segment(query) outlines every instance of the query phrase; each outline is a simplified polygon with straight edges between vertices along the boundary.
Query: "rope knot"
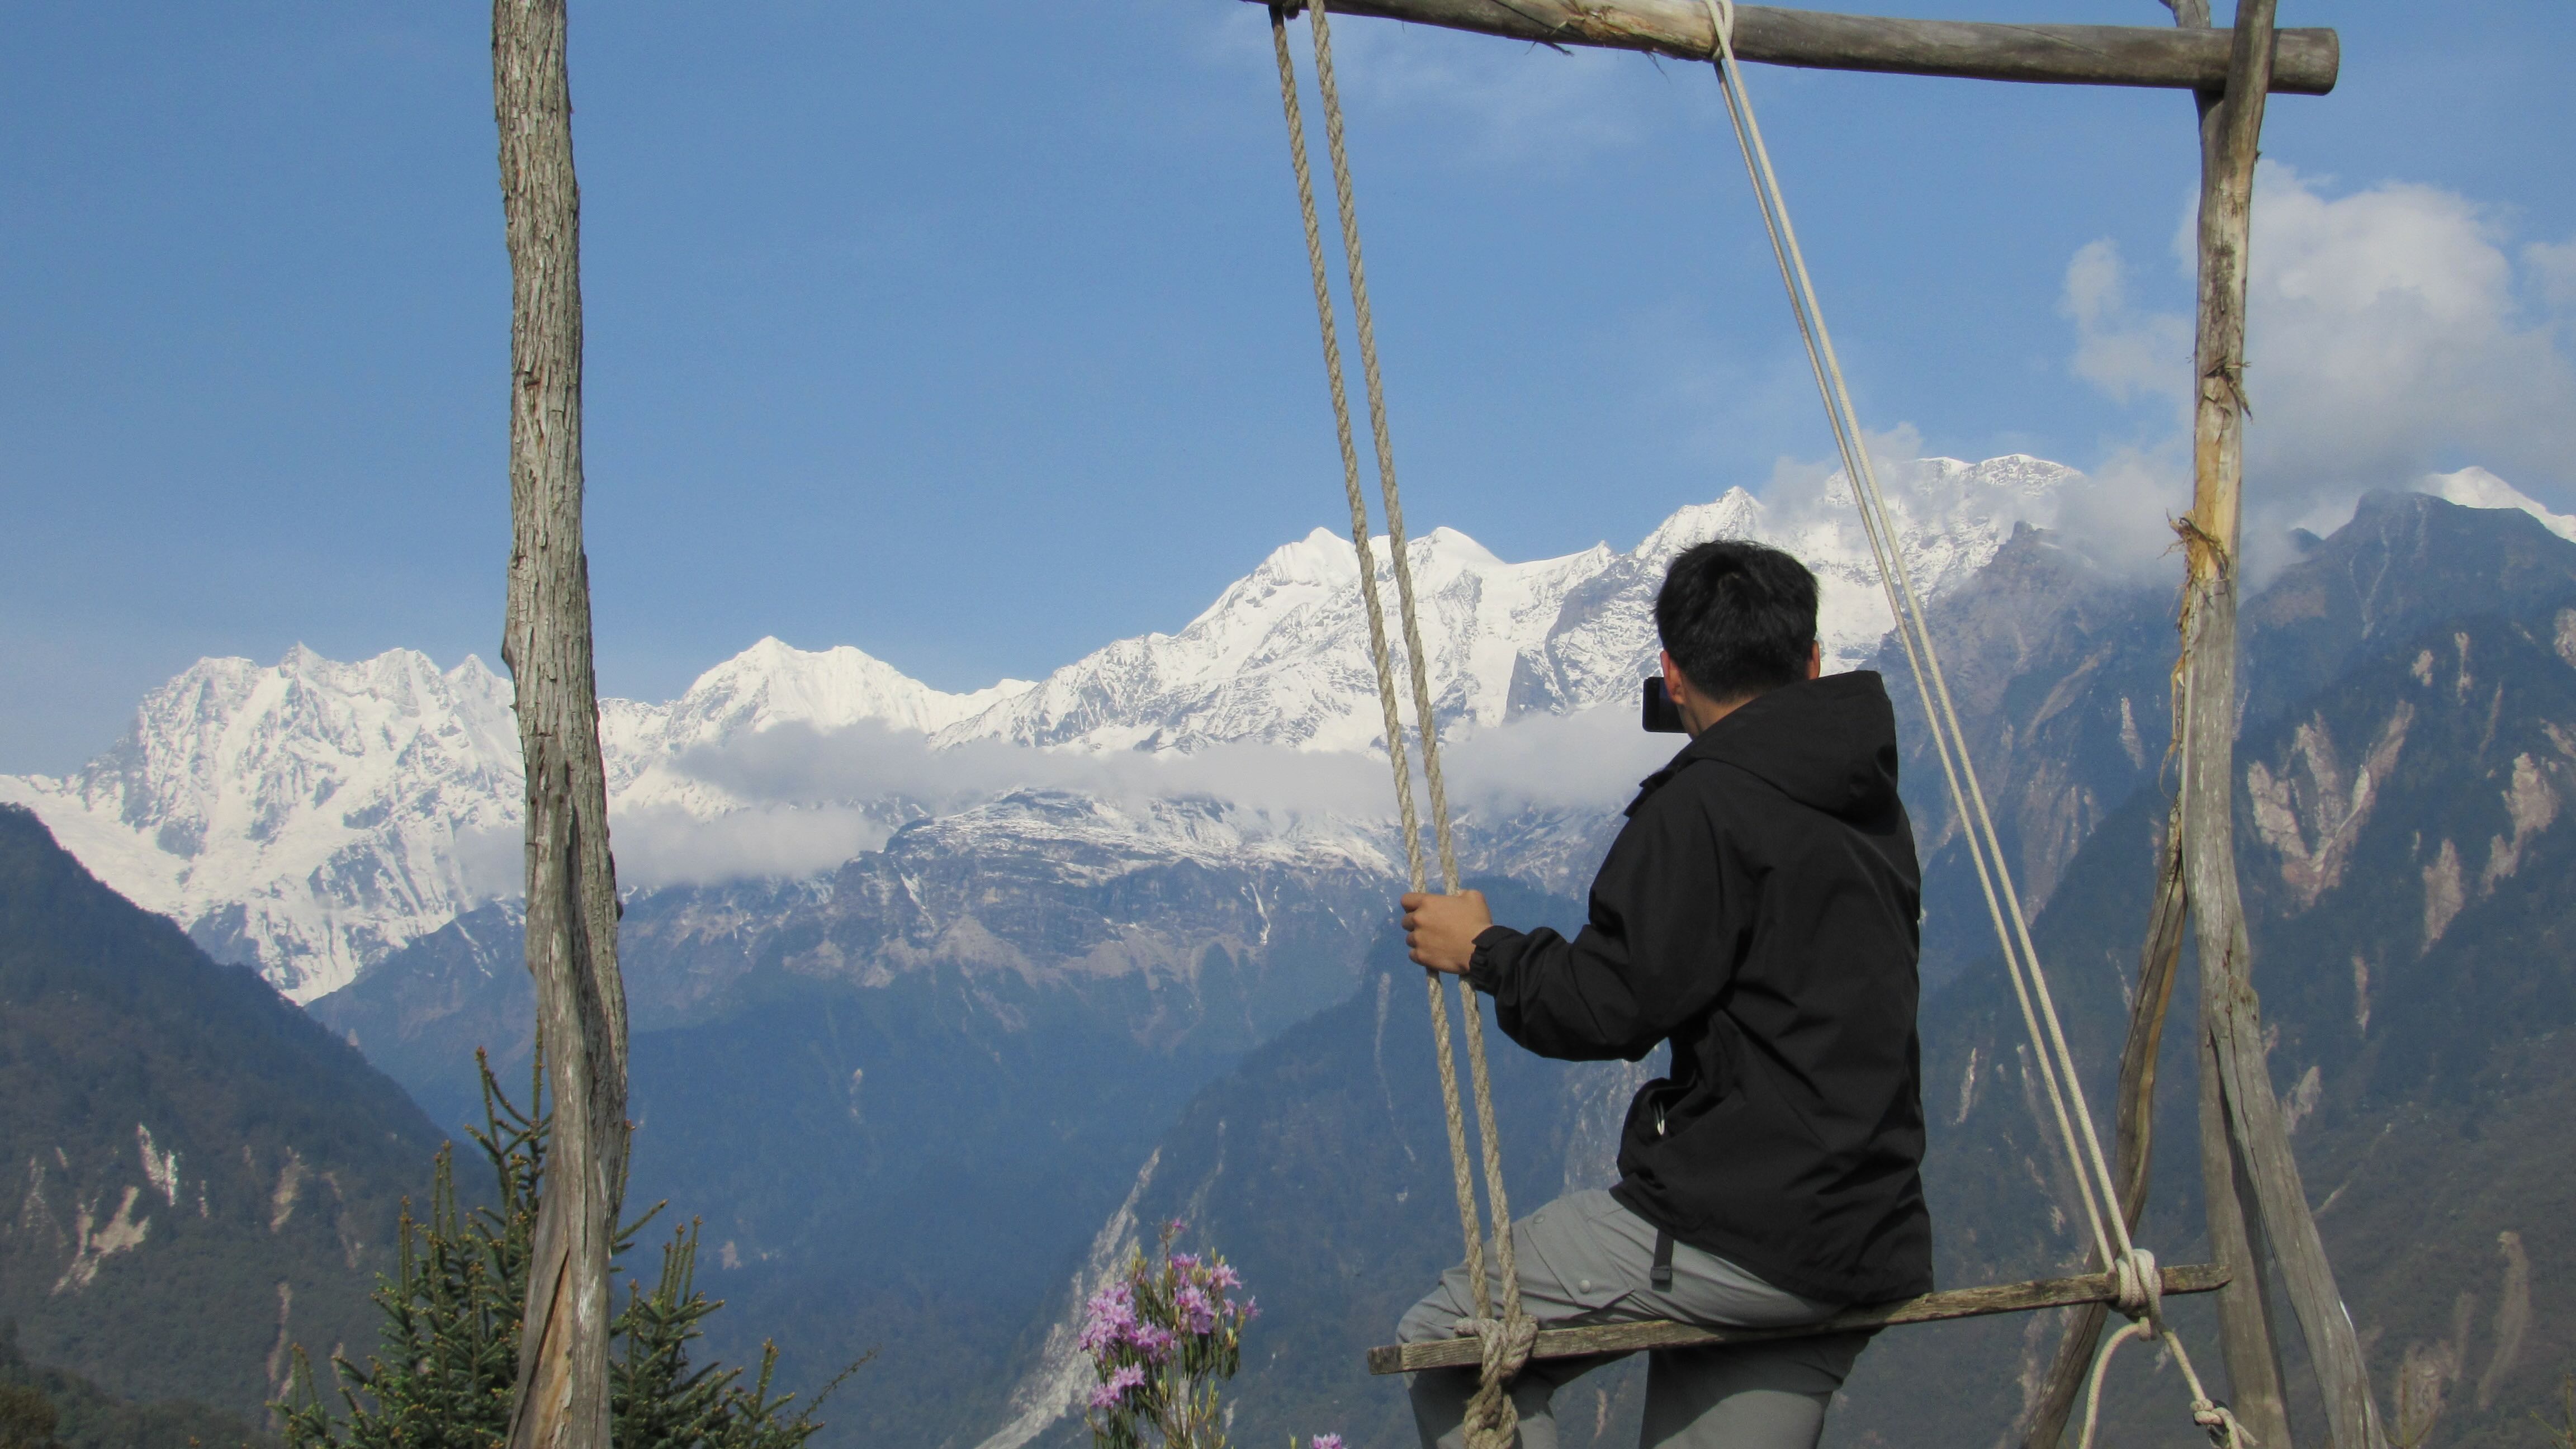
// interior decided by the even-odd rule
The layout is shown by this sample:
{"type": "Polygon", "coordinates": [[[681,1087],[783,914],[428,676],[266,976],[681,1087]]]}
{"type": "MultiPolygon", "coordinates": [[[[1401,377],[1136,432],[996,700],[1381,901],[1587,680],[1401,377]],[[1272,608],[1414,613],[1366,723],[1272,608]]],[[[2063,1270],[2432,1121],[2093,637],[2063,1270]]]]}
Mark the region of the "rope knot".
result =
{"type": "Polygon", "coordinates": [[[1507,1309],[1505,1318],[1477,1317],[1459,1320],[1459,1330],[1477,1337],[1480,1351],[1480,1383],[1468,1405],[1464,1423],[1467,1449],[1511,1449],[1517,1435],[1518,1413],[1508,1387],[1526,1363],[1533,1348],[1538,1326],[1533,1318],[1507,1309]]]}
{"type": "Polygon", "coordinates": [[[1710,60],[1723,60],[1731,53],[1735,16],[1734,0],[1703,0],[1712,24],[1713,38],[1710,60]]]}
{"type": "Polygon", "coordinates": [[[2114,1271],[2117,1281],[2114,1306],[2128,1318],[2161,1325],[2161,1276],[2152,1253],[2143,1248],[2132,1247],[2115,1260],[2114,1271]]]}
{"type": "Polygon", "coordinates": [[[2193,1400],[2191,1407],[2193,1420],[2208,1436],[2215,1449],[2250,1449],[2259,1443],[2241,1424],[2227,1406],[2205,1398],[2193,1400]]]}

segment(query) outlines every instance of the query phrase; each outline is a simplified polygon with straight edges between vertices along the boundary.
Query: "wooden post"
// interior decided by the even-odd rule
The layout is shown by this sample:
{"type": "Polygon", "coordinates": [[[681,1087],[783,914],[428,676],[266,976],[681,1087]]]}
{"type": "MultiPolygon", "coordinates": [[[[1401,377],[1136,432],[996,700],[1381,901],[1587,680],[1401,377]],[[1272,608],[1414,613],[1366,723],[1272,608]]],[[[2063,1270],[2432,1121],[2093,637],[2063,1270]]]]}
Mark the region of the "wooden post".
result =
{"type": "Polygon", "coordinates": [[[578,199],[571,144],[564,0],[494,0],[492,36],[495,109],[513,304],[510,392],[510,473],[513,537],[502,657],[512,672],[526,780],[526,960],[534,981],[553,1123],[535,1232],[509,1437],[510,1449],[609,1449],[609,1258],[627,1165],[625,1005],[616,952],[618,906],[607,825],[582,516],[582,323],[578,270],[578,199]]]}
{"type": "MultiPolygon", "coordinates": [[[[2290,1445],[2285,1386],[2270,1307],[2268,1277],[2263,1272],[2263,1239],[2251,1196],[2242,1190],[2233,1135],[2228,1126],[2223,1082],[2207,1023],[2206,1002],[2195,1054],[2199,1088],[2198,1139],[2201,1152],[2206,1224],[2213,1258],[2229,1267],[2235,1291],[2222,1294],[2218,1304],[2222,1352],[2229,1370],[2230,1394],[2241,1421],[2260,1442],[2290,1445]]],[[[2226,114],[2225,94],[2203,91],[2197,98],[2203,157],[2203,219],[2208,219],[2214,137],[2226,114]]],[[[2216,343],[2209,304],[2210,250],[2204,230],[2200,271],[2203,301],[2194,372],[2196,395],[2216,343]]],[[[2208,560],[2192,553],[2187,556],[2187,581],[2195,594],[2186,598],[2183,659],[2178,666],[2177,682],[2189,680],[2194,654],[2190,612],[2208,560]]],[[[2204,29],[2211,24],[2209,0],[2174,0],[2172,6],[2178,26],[2204,29]]],[[[2211,406],[2205,401],[2196,408],[2195,509],[2211,474],[2197,443],[2211,406]]],[[[2176,691],[2176,740],[2187,739],[2188,688],[2176,691]]],[[[2219,771],[2223,796],[2232,770],[2233,712],[2223,730],[2230,745],[2230,764],[2219,771]]],[[[2227,605],[2229,669],[2234,656],[2232,601],[2227,605]]],[[[2237,479],[2226,484],[2231,512],[2237,479]]]]}
{"type": "Polygon", "coordinates": [[[2233,750],[2238,704],[2236,681],[2246,283],[2252,189],[2272,57],[2275,0],[2240,0],[2227,90],[2202,116],[2203,180],[2200,202],[2193,506],[2181,529],[2186,549],[2181,682],[2182,814],[2187,892],[2196,929],[2201,981],[2204,1097],[2203,1167],[2214,1252],[2236,1273],[2220,1304],[2237,1413],[2266,1444],[2287,1444],[2286,1415],[2267,1430],[2246,1412],[2266,1413],[2261,1384],[2278,1378],[2255,1264],[2266,1242],[2278,1260],[2319,1377],[2331,1435],[2339,1449],[2385,1449],[2364,1362],[2317,1232],[2268,1071],[2233,848],[2233,750]],[[2250,1220],[2237,1182],[2240,1168],[2253,1192],[2250,1220]]]}
{"type": "MultiPolygon", "coordinates": [[[[1735,8],[1734,47],[1740,60],[1804,67],[2024,82],[2158,87],[2210,92],[2227,83],[2231,50],[2224,35],[2150,27],[1980,23],[1891,18],[1740,5],[1735,8]]],[[[1716,37],[1704,0],[1332,0],[1334,14],[1388,18],[1539,43],[1624,49],[1694,61],[1711,59],[1716,37]]],[[[2287,93],[2324,94],[2333,89],[2339,69],[2339,39],[2330,28],[2278,31],[2270,88],[2287,93]]],[[[1286,0],[1293,13],[1304,1],[1286,0]]]]}

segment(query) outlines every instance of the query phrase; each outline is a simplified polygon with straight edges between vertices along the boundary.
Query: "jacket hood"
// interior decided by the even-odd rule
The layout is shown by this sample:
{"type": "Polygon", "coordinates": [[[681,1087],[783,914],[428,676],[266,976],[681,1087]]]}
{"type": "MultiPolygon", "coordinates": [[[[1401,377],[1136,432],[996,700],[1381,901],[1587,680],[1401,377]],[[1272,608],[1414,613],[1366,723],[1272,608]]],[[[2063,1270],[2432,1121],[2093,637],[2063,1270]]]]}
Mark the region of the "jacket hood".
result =
{"type": "Polygon", "coordinates": [[[1858,821],[1878,816],[1896,802],[1899,758],[1892,707],[1879,672],[1856,671],[1780,687],[1742,705],[1689,744],[1648,786],[1656,785],[1696,760],[1718,760],[1754,774],[1801,804],[1844,820],[1858,821]]]}

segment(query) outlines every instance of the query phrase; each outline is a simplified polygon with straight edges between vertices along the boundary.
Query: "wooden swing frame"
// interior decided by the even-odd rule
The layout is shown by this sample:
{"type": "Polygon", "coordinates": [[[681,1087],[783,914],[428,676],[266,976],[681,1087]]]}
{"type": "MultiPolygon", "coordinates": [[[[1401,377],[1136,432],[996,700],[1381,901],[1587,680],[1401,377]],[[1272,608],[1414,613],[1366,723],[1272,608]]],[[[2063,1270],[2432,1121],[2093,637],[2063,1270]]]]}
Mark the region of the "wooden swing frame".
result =
{"type": "MultiPolygon", "coordinates": [[[[2233,857],[2231,803],[2246,254],[2253,172],[2265,97],[2331,91],[2341,60],[2334,31],[2274,29],[2275,0],[2241,0],[2233,34],[2209,29],[2208,0],[2167,0],[2179,28],[1977,25],[1736,6],[1732,42],[1739,59],[1791,66],[2027,82],[2177,88],[2197,94],[2202,152],[2193,509],[2178,525],[2187,553],[2176,732],[2184,763],[2122,1065],[2117,1110],[2121,1212],[2133,1222],[2143,1206],[2156,1058],[2186,920],[2197,929],[2201,977],[2202,1159],[2215,1264],[2162,1270],[2164,1293],[2217,1292],[2236,1415],[2268,1449],[2290,1443],[2257,1243],[2269,1242],[2306,1333],[2337,1444],[2383,1448],[2358,1345],[2316,1234],[2265,1064],[2233,857]]],[[[535,978],[558,1117],[508,1440],[511,1449],[607,1449],[606,1238],[625,1184],[625,1012],[616,952],[614,867],[608,852],[581,511],[581,306],[563,0],[493,0],[493,57],[504,210],[513,278],[510,469],[514,526],[507,635],[528,784],[528,965],[535,978]]],[[[1717,48],[1713,17],[1703,0],[1344,0],[1337,10],[1547,44],[1618,48],[1701,61],[1717,48]]],[[[2056,1445],[2117,1279],[2107,1274],[1942,1293],[1853,1311],[1799,1333],[1863,1329],[2061,1306],[2082,1307],[2024,1437],[2033,1448],[2056,1445]]],[[[1783,1333],[1665,1324],[1580,1326],[1540,1334],[1541,1357],[1744,1341],[1783,1333]]],[[[1473,1341],[1373,1349],[1369,1365],[1381,1374],[1476,1361],[1473,1341]]]]}
{"type": "MultiPolygon", "coordinates": [[[[2175,525],[2187,553],[2175,714],[2184,776],[2163,851],[2117,1092],[2119,1211],[2133,1227],[2144,1208],[2157,1058],[2186,924],[2197,927],[2201,966],[2201,1149],[2214,1263],[2160,1270],[2165,1294],[2219,1293],[2222,1340],[2238,1419],[2265,1446],[2291,1443],[2260,1243],[2277,1259],[2312,1351],[2334,1442],[2363,1449],[2385,1446],[2359,1345],[2313,1222],[2266,1065],[2234,862],[2231,804],[2236,652],[2235,566],[2241,518],[2245,265],[2258,137],[2268,94],[2326,95],[2339,77],[2340,39],[2332,29],[2276,29],[2276,0],[2241,0],[2233,31],[2211,29],[2208,0],[2167,0],[2176,28],[1988,24],[1883,18],[1736,5],[1730,38],[1736,59],[1810,68],[2023,82],[2185,89],[2196,94],[2201,143],[2193,510],[2175,525]]],[[[1746,1330],[1651,1322],[1541,1329],[1529,1356],[1548,1358],[1754,1341],[2074,1306],[2046,1388],[2023,1425],[2026,1449],[2053,1449],[2062,1435],[2120,1281],[2106,1273],[1942,1292],[1853,1310],[1799,1329],[1746,1330]]],[[[1626,49],[1698,62],[1718,51],[1715,8],[1701,0],[1337,0],[1332,10],[1546,44],[1626,49]]],[[[1366,1358],[1375,1375],[1478,1364],[1477,1339],[1374,1347],[1366,1358]]],[[[1303,0],[1249,0],[1295,14],[1303,0]]]]}

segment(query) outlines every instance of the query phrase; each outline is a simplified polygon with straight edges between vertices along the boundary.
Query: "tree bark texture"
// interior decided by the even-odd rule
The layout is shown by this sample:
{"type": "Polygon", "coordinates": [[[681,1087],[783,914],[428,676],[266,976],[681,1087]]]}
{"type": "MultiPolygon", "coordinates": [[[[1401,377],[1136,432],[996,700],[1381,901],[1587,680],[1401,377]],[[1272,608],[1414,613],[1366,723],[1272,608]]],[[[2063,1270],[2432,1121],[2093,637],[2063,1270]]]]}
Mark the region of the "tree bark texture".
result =
{"type": "MultiPolygon", "coordinates": [[[[2121,1057],[2115,1108],[2115,1147],[2120,1211],[2134,1235],[2146,1202],[2152,1160],[2153,1110],[2162,1040],[2188,922],[2179,802],[2175,803],[2159,855],[2158,886],[2149,915],[2131,1021],[2121,1057]]],[[[2053,1449],[2060,1441],[2077,1398],[2084,1388],[2108,1313],[2108,1305],[2095,1301],[2070,1309],[2055,1361],[2024,1426],[2025,1449],[2053,1449]]]]}
{"type": "MultiPolygon", "coordinates": [[[[2227,82],[2231,50],[2224,33],[2151,27],[1993,24],[1886,18],[1742,5],[1737,7],[1733,42],[1740,60],[1804,67],[2042,83],[2094,84],[2215,91],[2227,82]]],[[[1692,61],[1709,59],[1716,48],[1714,28],[1703,0],[1330,0],[1333,13],[1389,18],[1540,43],[1630,49],[1692,61]]],[[[2330,28],[2278,31],[2276,64],[2266,83],[2286,93],[2325,94],[2333,88],[2340,68],[2339,38],[2330,28]]]]}
{"type": "MultiPolygon", "coordinates": [[[[2268,1069],[2233,849],[2233,744],[2237,721],[2237,565],[2240,544],[2246,267],[2253,181],[2271,63],[2275,0],[2239,0],[2228,89],[2202,120],[2203,178],[2198,227],[2199,262],[2193,507],[2183,526],[2187,572],[2182,614],[2181,724],[2186,881],[2198,946],[2204,1035],[2223,1121],[2204,1115],[2224,1132],[2203,1131],[2203,1164],[2214,1249],[2223,1250],[2240,1164],[2253,1190],[2245,1259],[2221,1262],[2237,1272],[2220,1306],[2229,1367],[2242,1415],[2247,1381],[2259,1382],[2276,1359],[2261,1322],[2261,1277],[2249,1270],[2264,1243],[2275,1255],[2318,1374],[2331,1436],[2340,1449],[2385,1449],[2364,1361],[2313,1220],[2268,1069]]],[[[2247,1421],[2265,1443],[2287,1443],[2285,1422],[2267,1431],[2247,1421]]]]}
{"type": "Polygon", "coordinates": [[[627,1163],[625,1002],[616,956],[618,911],[599,736],[583,518],[578,198],[571,145],[564,0],[495,0],[492,26],[495,108],[513,305],[509,464],[513,529],[503,656],[512,674],[526,780],[526,961],[533,977],[552,1119],[540,1212],[535,1232],[509,1440],[511,1449],[608,1449],[609,1259],[627,1163]]]}

